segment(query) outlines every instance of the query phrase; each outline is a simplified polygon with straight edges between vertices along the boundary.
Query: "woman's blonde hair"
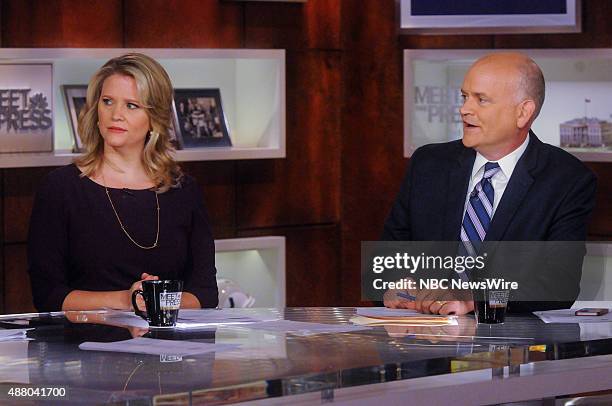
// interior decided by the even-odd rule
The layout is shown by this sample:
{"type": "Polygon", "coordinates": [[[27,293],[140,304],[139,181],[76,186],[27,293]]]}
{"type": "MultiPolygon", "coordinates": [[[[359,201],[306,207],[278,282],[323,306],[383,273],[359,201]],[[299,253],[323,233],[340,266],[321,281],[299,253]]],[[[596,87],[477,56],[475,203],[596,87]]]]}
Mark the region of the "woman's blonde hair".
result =
{"type": "Polygon", "coordinates": [[[151,129],[147,135],[143,152],[142,159],[145,170],[156,186],[158,192],[165,192],[171,187],[175,187],[180,184],[182,172],[172,155],[174,149],[170,141],[173,92],[172,84],[167,73],[159,63],[150,57],[139,53],[129,53],[109,60],[93,75],[87,89],[86,105],[79,115],[78,124],[78,132],[86,151],[82,157],[78,158],[75,162],[81,169],[83,176],[92,176],[101,165],[103,160],[104,142],[98,127],[98,104],[104,81],[113,74],[118,74],[132,77],[136,83],[140,99],[150,119],[151,129]]]}

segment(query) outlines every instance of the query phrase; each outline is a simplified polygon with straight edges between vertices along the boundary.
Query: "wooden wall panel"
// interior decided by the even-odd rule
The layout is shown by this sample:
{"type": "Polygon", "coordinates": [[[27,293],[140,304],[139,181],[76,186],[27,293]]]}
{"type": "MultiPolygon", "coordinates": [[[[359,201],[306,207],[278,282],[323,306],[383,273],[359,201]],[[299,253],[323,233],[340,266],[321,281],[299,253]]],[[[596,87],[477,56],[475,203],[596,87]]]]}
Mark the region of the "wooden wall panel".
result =
{"type": "Polygon", "coordinates": [[[341,45],[341,1],[310,0],[306,3],[245,3],[245,48],[281,48],[294,50],[299,49],[339,49],[341,45]]]}
{"type": "Polygon", "coordinates": [[[36,311],[33,305],[29,275],[27,271],[27,251],[26,244],[12,244],[4,246],[4,254],[6,262],[5,273],[5,313],[19,313],[36,311]]]}
{"type": "Polygon", "coordinates": [[[410,35],[402,34],[399,39],[401,49],[480,49],[493,48],[494,40],[494,35],[442,35],[438,36],[424,35],[410,35]]]}
{"type": "Polygon", "coordinates": [[[7,169],[3,170],[4,206],[3,214],[4,220],[4,243],[26,242],[27,238],[30,216],[36,191],[44,178],[53,168],[25,168],[21,169],[7,169]]]}
{"type": "Polygon", "coordinates": [[[371,51],[376,54],[380,54],[380,52],[388,52],[394,50],[398,50],[398,28],[396,20],[396,4],[395,0],[342,0],[342,15],[343,49],[347,51],[352,50],[359,50],[363,52],[371,51]]]}
{"type": "Polygon", "coordinates": [[[343,146],[342,161],[342,300],[343,304],[356,304],[360,302],[360,241],[379,239],[384,219],[398,189],[398,185],[404,171],[402,123],[403,102],[402,89],[402,55],[394,27],[395,21],[393,1],[366,1],[345,1],[343,25],[346,33],[357,33],[346,39],[349,44],[345,53],[343,74],[346,96],[342,119],[343,146]]]}
{"type": "Polygon", "coordinates": [[[123,33],[122,0],[81,0],[77,1],[69,0],[3,0],[1,16],[2,42],[2,47],[121,47],[123,43],[123,33]]]}
{"type": "Polygon", "coordinates": [[[202,189],[205,202],[211,222],[214,238],[218,239],[235,237],[236,220],[235,175],[235,163],[230,161],[209,162],[186,162],[182,164],[184,172],[196,178],[202,189]]]}
{"type": "Polygon", "coordinates": [[[342,287],[339,276],[340,262],[340,231],[337,225],[323,226],[263,229],[238,232],[240,237],[262,236],[269,235],[281,235],[286,237],[286,274],[287,306],[337,306],[341,304],[340,295],[342,287]]]}
{"type": "Polygon", "coordinates": [[[237,166],[238,181],[237,190],[237,225],[239,229],[282,225],[338,222],[339,217],[340,185],[340,114],[342,102],[341,77],[341,57],[338,52],[316,51],[295,52],[289,51],[287,55],[287,139],[287,158],[278,160],[238,161],[237,166]]]}
{"type": "Polygon", "coordinates": [[[582,7],[583,12],[582,19],[582,33],[553,34],[511,35],[495,35],[494,48],[589,48],[612,47],[612,25],[611,21],[612,13],[612,2],[605,0],[582,0],[582,7]]]}
{"type": "Polygon", "coordinates": [[[124,2],[125,40],[125,47],[166,48],[238,48],[242,47],[243,29],[243,5],[239,3],[214,0],[130,0],[124,2]]]}

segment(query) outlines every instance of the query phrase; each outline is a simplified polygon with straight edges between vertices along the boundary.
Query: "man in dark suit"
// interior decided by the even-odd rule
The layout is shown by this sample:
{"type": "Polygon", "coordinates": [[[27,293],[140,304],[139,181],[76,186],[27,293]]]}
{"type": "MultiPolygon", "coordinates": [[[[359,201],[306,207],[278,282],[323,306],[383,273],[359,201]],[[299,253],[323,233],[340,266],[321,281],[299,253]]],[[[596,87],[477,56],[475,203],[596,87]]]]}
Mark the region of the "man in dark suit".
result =
{"type": "MultiPolygon", "coordinates": [[[[474,63],[465,76],[461,91],[464,102],[460,112],[463,122],[463,140],[427,145],[415,150],[398,196],[384,225],[383,240],[398,241],[460,241],[459,246],[469,255],[473,255],[479,246],[488,241],[585,241],[587,220],[594,207],[596,178],[579,160],[561,149],[541,142],[530,129],[543,104],[545,84],[542,72],[534,61],[519,53],[499,53],[485,56],[474,63]]],[[[544,271],[536,276],[542,293],[560,293],[553,290],[563,289],[562,295],[569,303],[544,304],[535,302],[510,304],[509,311],[526,311],[570,305],[578,294],[584,248],[575,259],[559,264],[559,268],[544,271]],[[563,288],[555,286],[558,280],[563,280],[563,288]]],[[[474,309],[473,300],[443,300],[434,291],[418,291],[416,301],[404,301],[385,294],[385,306],[412,308],[425,313],[442,314],[464,314],[474,309]]]]}

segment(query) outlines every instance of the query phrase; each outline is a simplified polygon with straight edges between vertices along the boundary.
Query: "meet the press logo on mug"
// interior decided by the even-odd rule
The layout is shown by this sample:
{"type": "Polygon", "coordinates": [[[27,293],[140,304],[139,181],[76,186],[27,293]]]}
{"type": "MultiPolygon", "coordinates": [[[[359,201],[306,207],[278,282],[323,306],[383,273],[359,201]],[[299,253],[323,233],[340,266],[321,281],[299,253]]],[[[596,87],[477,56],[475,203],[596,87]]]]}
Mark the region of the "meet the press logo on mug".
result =
{"type": "Polygon", "coordinates": [[[180,308],[181,298],[182,292],[160,292],[160,308],[163,310],[176,310],[180,308]]]}

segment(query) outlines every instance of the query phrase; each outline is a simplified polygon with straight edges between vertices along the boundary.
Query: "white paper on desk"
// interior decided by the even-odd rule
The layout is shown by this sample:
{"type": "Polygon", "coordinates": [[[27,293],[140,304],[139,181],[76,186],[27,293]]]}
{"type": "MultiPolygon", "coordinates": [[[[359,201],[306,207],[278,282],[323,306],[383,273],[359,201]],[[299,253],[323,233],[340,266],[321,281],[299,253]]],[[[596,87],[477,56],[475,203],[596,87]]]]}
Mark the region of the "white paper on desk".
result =
{"type": "Polygon", "coordinates": [[[329,324],[305,322],[286,320],[277,320],[273,321],[267,321],[249,324],[240,327],[251,329],[268,331],[272,332],[289,333],[296,335],[301,335],[305,336],[326,333],[343,333],[369,329],[369,327],[351,325],[347,324],[329,324]]]}
{"type": "Polygon", "coordinates": [[[226,351],[236,349],[240,345],[226,344],[217,344],[178,340],[165,340],[139,337],[133,339],[122,341],[106,343],[98,342],[84,342],[78,346],[82,350],[120,352],[159,355],[165,355],[170,354],[183,356],[226,351]]]}
{"type": "Polygon", "coordinates": [[[19,340],[25,340],[27,339],[26,334],[27,331],[32,329],[33,328],[29,328],[25,329],[0,329],[0,341],[19,340]]]}
{"type": "Polygon", "coordinates": [[[532,312],[539,318],[546,323],[603,323],[612,322],[612,312],[601,316],[576,316],[575,313],[576,309],[560,309],[558,310],[540,311],[532,312]]]}
{"type": "Polygon", "coordinates": [[[356,310],[356,314],[361,316],[374,318],[387,317],[409,318],[409,317],[448,318],[448,316],[442,315],[423,314],[411,309],[394,309],[383,307],[357,307],[356,310]]]}
{"type": "Polygon", "coordinates": [[[236,312],[232,309],[183,309],[179,311],[178,322],[192,322],[217,324],[240,323],[252,323],[262,321],[266,319],[261,317],[254,317],[236,312]]]}
{"type": "MultiPolygon", "coordinates": [[[[180,309],[176,327],[180,329],[213,329],[218,326],[259,322],[266,318],[260,317],[251,317],[236,313],[229,310],[203,309],[180,309]]],[[[148,322],[132,312],[120,311],[111,311],[106,316],[107,320],[113,324],[128,327],[149,328],[148,322]]]]}
{"type": "Polygon", "coordinates": [[[140,317],[131,312],[115,311],[110,311],[106,316],[107,320],[114,325],[118,325],[128,327],[148,328],[149,326],[148,322],[140,317]]]}

